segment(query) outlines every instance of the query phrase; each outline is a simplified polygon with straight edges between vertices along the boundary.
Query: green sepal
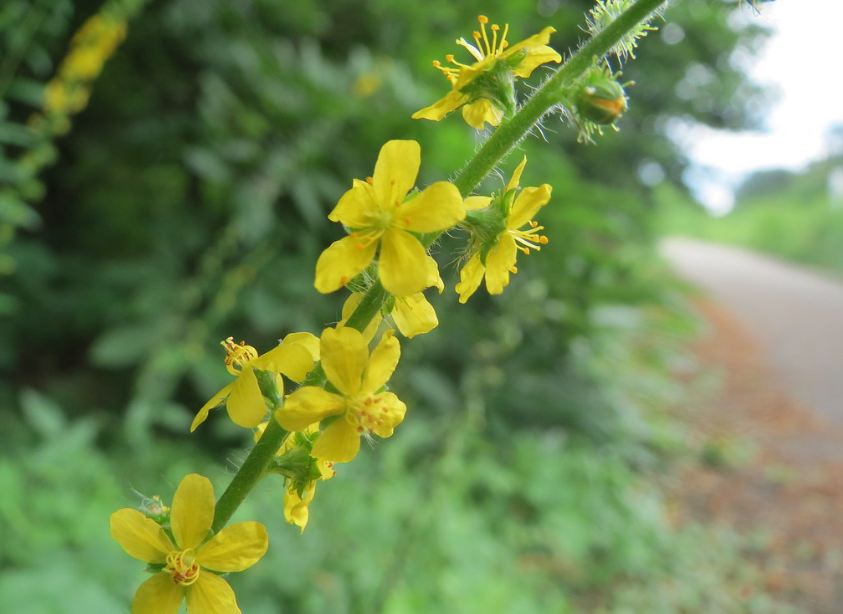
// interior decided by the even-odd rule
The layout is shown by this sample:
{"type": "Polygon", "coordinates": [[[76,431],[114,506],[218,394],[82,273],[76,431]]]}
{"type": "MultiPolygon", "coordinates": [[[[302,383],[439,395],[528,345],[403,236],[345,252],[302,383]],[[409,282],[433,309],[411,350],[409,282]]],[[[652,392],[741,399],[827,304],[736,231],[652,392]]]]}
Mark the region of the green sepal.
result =
{"type": "Polygon", "coordinates": [[[498,62],[488,71],[482,73],[465,86],[461,88],[460,92],[466,94],[470,97],[469,104],[480,99],[488,99],[496,106],[504,111],[504,117],[510,117],[517,111],[514,83],[514,77],[511,66],[505,61],[498,62]]]}

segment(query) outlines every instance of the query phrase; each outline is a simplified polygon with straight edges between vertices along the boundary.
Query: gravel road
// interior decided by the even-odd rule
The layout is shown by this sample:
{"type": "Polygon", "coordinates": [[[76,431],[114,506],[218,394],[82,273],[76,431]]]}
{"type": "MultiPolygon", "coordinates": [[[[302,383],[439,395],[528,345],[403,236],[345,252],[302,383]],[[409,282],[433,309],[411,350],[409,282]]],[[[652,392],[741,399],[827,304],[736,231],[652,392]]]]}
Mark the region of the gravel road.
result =
{"type": "Polygon", "coordinates": [[[843,282],[814,272],[742,249],[682,238],[670,238],[661,244],[662,253],[681,276],[696,285],[720,305],[732,313],[756,339],[768,356],[770,365],[776,372],[785,388],[795,398],[836,424],[843,425],[843,282]]]}

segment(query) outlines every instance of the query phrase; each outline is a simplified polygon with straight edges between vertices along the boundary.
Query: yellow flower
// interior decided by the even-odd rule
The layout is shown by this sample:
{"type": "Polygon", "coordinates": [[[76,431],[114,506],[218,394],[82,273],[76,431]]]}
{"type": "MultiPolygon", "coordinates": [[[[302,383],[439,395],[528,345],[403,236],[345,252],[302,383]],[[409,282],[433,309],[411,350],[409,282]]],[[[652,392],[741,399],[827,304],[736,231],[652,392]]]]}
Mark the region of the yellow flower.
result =
{"type": "Polygon", "coordinates": [[[237,343],[230,337],[221,343],[226,351],[225,365],[228,372],[236,377],[234,381],[221,389],[198,411],[190,427],[191,433],[206,420],[210,411],[224,401],[230,418],[236,424],[245,428],[255,427],[265,418],[267,409],[254,371],[258,369],[274,374],[279,394],[283,394],[282,373],[295,382],[302,382],[318,358],[318,341],[315,336],[309,333],[291,333],[277,347],[260,356],[254,347],[245,344],[245,342],[237,343]]]}
{"type": "MultiPolygon", "coordinates": [[[[403,336],[409,338],[429,332],[439,325],[434,307],[427,301],[422,291],[405,297],[394,297],[390,313],[394,323],[403,336]]],[[[350,295],[343,305],[342,310],[342,318],[337,327],[344,326],[361,302],[365,293],[354,292],[350,295]]],[[[428,285],[436,287],[440,293],[444,290],[444,285],[439,274],[436,262],[428,255],[428,285]]],[[[383,319],[381,313],[377,313],[370,323],[362,333],[367,342],[371,341],[377,333],[380,324],[383,319]]]]}
{"type": "Polygon", "coordinates": [[[461,106],[464,120],[475,129],[482,130],[486,122],[494,126],[499,125],[504,115],[504,107],[499,94],[500,84],[490,83],[487,77],[502,72],[511,91],[511,75],[527,79],[537,67],[548,62],[561,62],[561,55],[547,45],[554,28],[546,27],[541,32],[513,45],[509,45],[507,38],[509,26],[505,25],[502,32],[497,24],[491,25],[491,37],[485,28],[489,18],[482,15],[478,17],[480,31],[473,32],[474,45],[461,37],[455,42],[466,49],[477,62],[469,65],[460,62],[450,53],[445,60],[454,66],[444,66],[438,60],[433,62],[434,67],[441,71],[451,84],[453,90],[437,102],[414,113],[411,118],[438,121],[461,106]]]}
{"type": "MultiPolygon", "coordinates": [[[[289,433],[284,439],[275,457],[283,457],[287,455],[294,455],[299,447],[307,456],[304,463],[298,465],[300,471],[308,473],[308,477],[303,479],[285,474],[284,507],[284,515],[286,521],[299,527],[303,533],[309,519],[309,512],[308,507],[314,498],[317,480],[327,480],[335,477],[334,463],[329,461],[312,459],[309,455],[311,449],[310,438],[319,432],[318,423],[310,426],[301,433],[289,433]],[[318,479],[311,479],[314,467],[318,475],[318,479]],[[302,445],[302,436],[304,436],[304,445],[302,445]]],[[[257,443],[268,423],[264,422],[256,427],[254,438],[257,443]]]]}
{"type": "MultiPolygon", "coordinates": [[[[303,484],[298,484],[293,480],[288,479],[285,487],[284,498],[284,514],[286,522],[298,526],[303,534],[309,520],[309,504],[314,500],[317,480],[310,480],[303,484]]],[[[320,480],[327,480],[332,478],[337,474],[333,468],[333,462],[321,460],[317,460],[316,465],[320,473],[320,480]]],[[[290,439],[295,434],[290,434],[286,439],[290,439]]],[[[318,427],[312,430],[317,431],[318,427]]]]}
{"type": "MultiPolygon", "coordinates": [[[[498,202],[504,207],[504,214],[500,230],[496,232],[491,242],[477,247],[460,273],[460,281],[456,286],[460,303],[465,303],[476,290],[485,276],[487,291],[491,294],[501,294],[509,282],[510,273],[517,273],[516,262],[517,250],[529,255],[531,250],[539,251],[548,241],[547,237],[539,234],[544,228],[532,219],[541,207],[549,203],[552,187],[547,184],[537,187],[529,187],[519,191],[520,178],[527,161],[526,155],[516,169],[498,202]],[[527,229],[521,230],[526,225],[527,229]]],[[[466,207],[470,210],[477,210],[488,206],[493,199],[486,197],[471,197],[466,200],[466,207]]]]}
{"type": "Polygon", "coordinates": [[[321,363],[329,382],[338,392],[333,393],[315,386],[305,386],[298,389],[286,398],[284,406],[274,415],[283,428],[293,431],[303,431],[312,425],[331,417],[331,422],[326,421],[311,453],[314,458],[327,461],[350,462],[359,452],[361,434],[374,433],[381,437],[390,437],[395,427],[404,419],[406,405],[393,392],[380,392],[394,371],[400,356],[400,343],[388,330],[370,355],[366,340],[360,332],[347,327],[324,329],[320,341],[321,363]]]}
{"type": "Polygon", "coordinates": [[[189,474],[181,481],[174,496],[170,518],[172,539],[162,526],[135,509],[125,508],[113,513],[110,520],[110,534],[130,556],[151,565],[164,567],[138,588],[132,604],[132,614],[177,614],[182,600],[186,597],[189,614],[240,614],[232,587],[217,573],[239,572],[249,568],[262,558],[268,548],[268,536],[264,526],[256,522],[243,522],[227,527],[208,539],[215,511],[213,487],[208,479],[198,474],[189,474]]]}
{"type": "Polygon", "coordinates": [[[394,296],[407,296],[425,289],[428,276],[428,263],[425,248],[414,233],[438,232],[451,227],[463,219],[465,214],[462,199],[456,187],[448,182],[437,182],[407,199],[407,195],[414,186],[420,164],[420,147],[416,141],[393,140],[386,143],[380,150],[371,182],[355,180],[352,188],[343,195],[329,216],[330,221],[340,222],[351,230],[350,235],[333,243],[320,255],[316,267],[315,287],[319,292],[328,293],[339,289],[368,267],[378,250],[378,270],[383,287],[394,296]]]}

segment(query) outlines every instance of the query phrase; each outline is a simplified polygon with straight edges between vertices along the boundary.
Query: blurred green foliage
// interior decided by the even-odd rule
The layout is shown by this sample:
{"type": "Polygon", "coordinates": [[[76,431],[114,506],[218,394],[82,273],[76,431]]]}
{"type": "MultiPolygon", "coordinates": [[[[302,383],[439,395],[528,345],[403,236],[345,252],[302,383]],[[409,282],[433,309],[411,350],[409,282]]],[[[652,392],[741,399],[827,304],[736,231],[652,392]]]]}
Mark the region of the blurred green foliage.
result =
{"type": "MultiPolygon", "coordinates": [[[[461,121],[411,122],[408,115],[439,96],[446,85],[429,61],[455,51],[453,39],[470,32],[476,12],[486,12],[526,36],[551,23],[558,50],[575,47],[589,2],[395,3],[384,0],[280,3],[271,1],[173,0],[150,3],[129,25],[129,36],[95,84],[89,105],[68,135],[50,143],[56,163],[34,180],[43,188],[27,194],[11,186],[32,213],[27,225],[2,217],[8,250],[0,333],[0,489],[0,522],[11,531],[0,549],[0,610],[60,612],[71,590],[81,611],[110,612],[122,609],[144,572],[106,536],[108,512],[140,500],[132,491],[169,498],[181,474],[204,472],[221,488],[250,438],[224,420],[212,420],[195,436],[185,434],[192,411],[226,380],[217,340],[233,334],[264,350],[289,330],[318,330],[339,318],[340,297],[316,295],[311,282],[316,255],[340,233],[324,217],[353,178],[368,175],[380,145],[389,138],[417,138],[423,146],[422,184],[445,177],[469,158],[476,143],[461,121]]],[[[552,183],[555,197],[542,216],[552,243],[527,261],[505,295],[493,301],[481,293],[461,308],[450,291],[435,301],[441,328],[408,344],[394,383],[411,410],[397,437],[382,443],[320,488],[305,536],[282,523],[280,485],[269,478],[239,514],[265,521],[273,533],[270,557],[234,582],[245,612],[568,611],[693,611],[703,604],[731,612],[753,579],[732,557],[738,546],[694,529],[674,530],[654,477],[682,447],[681,436],[663,410],[680,392],[665,374],[690,328],[681,301],[651,253],[654,176],[677,186],[686,161],[664,133],[672,117],[734,127],[748,122],[745,103],[757,94],[728,60],[737,47],[751,48],[763,34],[750,20],[730,20],[730,5],[688,2],[668,11],[669,28],[646,39],[624,76],[637,82],[621,134],[608,133],[596,148],[577,145],[575,130],[549,117],[539,139],[524,145],[530,158],[523,184],[552,183]]],[[[38,85],[49,79],[73,30],[101,6],[95,2],[55,3],[55,13],[22,44],[16,32],[43,3],[10,0],[0,31],[5,49],[21,48],[41,58],[13,66],[14,78],[32,84],[31,98],[4,97],[2,121],[21,125],[39,104],[38,85]]],[[[3,140],[1,164],[8,169],[27,149],[3,140]]],[[[438,252],[454,253],[447,237],[438,252]]]]}

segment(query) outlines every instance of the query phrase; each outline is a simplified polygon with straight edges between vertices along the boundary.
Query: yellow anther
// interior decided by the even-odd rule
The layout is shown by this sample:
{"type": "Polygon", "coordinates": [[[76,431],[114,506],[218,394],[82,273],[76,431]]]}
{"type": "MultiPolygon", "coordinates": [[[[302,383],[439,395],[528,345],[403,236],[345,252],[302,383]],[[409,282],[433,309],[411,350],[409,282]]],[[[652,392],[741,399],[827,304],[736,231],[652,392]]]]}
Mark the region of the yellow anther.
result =
{"type": "Polygon", "coordinates": [[[478,15],[478,21],[481,25],[485,25],[489,20],[487,19],[489,18],[484,15],[478,15]]]}
{"type": "Polygon", "coordinates": [[[226,370],[233,375],[238,375],[246,365],[259,356],[257,351],[254,347],[247,345],[244,340],[237,344],[232,337],[229,337],[220,343],[226,350],[225,364],[226,370]]]}
{"type": "Polygon", "coordinates": [[[200,566],[195,562],[195,558],[191,549],[180,551],[174,551],[169,553],[166,558],[166,567],[163,569],[171,575],[174,583],[184,586],[189,586],[196,582],[199,576],[200,570],[200,566]]]}

